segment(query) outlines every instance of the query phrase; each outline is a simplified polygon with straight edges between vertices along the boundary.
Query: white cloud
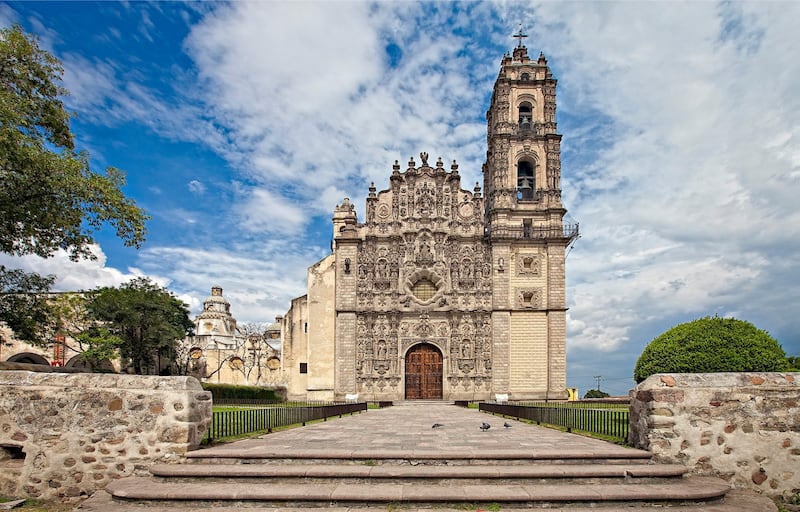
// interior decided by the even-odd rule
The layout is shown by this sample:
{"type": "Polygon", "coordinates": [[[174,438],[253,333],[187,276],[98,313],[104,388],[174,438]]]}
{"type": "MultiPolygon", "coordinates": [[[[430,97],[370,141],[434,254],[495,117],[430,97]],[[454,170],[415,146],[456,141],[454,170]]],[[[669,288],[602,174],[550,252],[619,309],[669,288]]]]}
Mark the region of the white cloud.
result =
{"type": "MultiPolygon", "coordinates": [[[[10,268],[17,268],[30,272],[35,272],[42,275],[53,275],[57,277],[52,289],[56,291],[65,291],[88,290],[100,287],[116,287],[135,278],[146,276],[143,272],[136,268],[129,268],[125,272],[106,265],[107,257],[99,246],[95,245],[90,249],[97,259],[87,260],[71,261],[66,253],[62,250],[56,251],[51,258],[43,258],[32,255],[15,257],[0,253],[0,264],[10,268]]],[[[169,279],[154,274],[146,275],[160,285],[165,286],[169,283],[169,279]]]]}
{"type": "Polygon", "coordinates": [[[242,200],[235,205],[234,212],[240,217],[242,229],[257,232],[264,232],[276,234],[294,232],[300,234],[308,221],[307,210],[301,203],[289,199],[264,188],[248,189],[242,200]]]}
{"type": "Polygon", "coordinates": [[[254,245],[245,252],[233,242],[228,247],[202,248],[162,247],[143,250],[141,258],[142,268],[146,270],[163,268],[165,260],[170,262],[171,289],[181,291],[179,296],[193,298],[190,304],[194,314],[198,313],[203,300],[209,295],[211,286],[221,286],[225,297],[231,304],[232,314],[241,322],[256,322],[271,321],[275,315],[284,313],[289,308],[289,299],[304,293],[303,288],[306,278],[306,267],[299,262],[314,261],[321,256],[315,249],[302,246],[287,241],[283,243],[272,242],[258,246],[254,245]],[[294,265],[286,265],[285,261],[294,261],[294,265]]]}
{"type": "MultiPolygon", "coordinates": [[[[410,32],[414,24],[395,26],[397,14],[416,10],[400,4],[382,5],[376,9],[364,3],[236,3],[218,10],[194,28],[186,44],[207,87],[207,99],[218,123],[231,130],[242,158],[237,167],[259,184],[250,191],[254,196],[248,203],[262,203],[263,188],[289,190],[296,199],[310,203],[312,213],[329,216],[335,204],[343,199],[329,194],[333,187],[355,198],[366,194],[365,180],[385,186],[392,161],[423,151],[453,159],[466,146],[482,140],[484,132],[474,122],[464,122],[464,116],[480,115],[479,111],[464,113],[464,106],[476,96],[468,80],[470,69],[468,58],[458,55],[461,41],[446,32],[428,36],[425,30],[410,32]],[[389,26],[394,39],[403,39],[403,56],[396,69],[388,69],[383,48],[389,26]]],[[[482,152],[477,150],[466,155],[470,159],[462,171],[478,179],[482,152]]],[[[247,216],[249,229],[256,227],[247,216]]]]}
{"type": "Polygon", "coordinates": [[[207,188],[205,184],[198,180],[192,180],[188,183],[187,187],[189,191],[196,195],[202,195],[206,192],[207,188]]]}

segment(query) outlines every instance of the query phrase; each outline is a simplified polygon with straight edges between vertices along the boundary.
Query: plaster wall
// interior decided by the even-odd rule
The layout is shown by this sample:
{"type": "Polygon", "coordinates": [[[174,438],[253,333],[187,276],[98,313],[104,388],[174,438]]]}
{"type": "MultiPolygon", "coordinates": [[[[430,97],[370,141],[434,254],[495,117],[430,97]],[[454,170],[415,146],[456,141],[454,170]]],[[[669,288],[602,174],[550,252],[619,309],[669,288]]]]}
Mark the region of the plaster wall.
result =
{"type": "Polygon", "coordinates": [[[211,420],[211,393],[202,390],[199,382],[191,377],[170,377],[74,373],[44,373],[15,370],[0,371],[0,495],[52,499],[88,495],[116,479],[132,475],[145,475],[150,463],[180,460],[186,452],[198,446],[211,420]]]}
{"type": "Polygon", "coordinates": [[[800,491],[800,373],[714,373],[710,374],[667,374],[651,376],[631,391],[631,424],[630,441],[636,447],[651,451],[657,461],[684,464],[697,474],[720,476],[736,487],[753,489],[768,495],[790,496],[800,491]]]}

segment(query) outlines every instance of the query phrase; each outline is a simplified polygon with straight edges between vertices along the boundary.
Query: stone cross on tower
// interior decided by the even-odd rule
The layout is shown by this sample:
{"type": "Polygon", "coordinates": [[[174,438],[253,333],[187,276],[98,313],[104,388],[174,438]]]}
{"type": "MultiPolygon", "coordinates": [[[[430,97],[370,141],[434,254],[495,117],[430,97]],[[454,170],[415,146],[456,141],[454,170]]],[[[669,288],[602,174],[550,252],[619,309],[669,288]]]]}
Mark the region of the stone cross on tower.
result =
{"type": "Polygon", "coordinates": [[[511,37],[513,37],[518,39],[518,47],[523,47],[523,39],[528,37],[528,35],[523,33],[522,28],[522,24],[520,24],[518,32],[511,37]]]}

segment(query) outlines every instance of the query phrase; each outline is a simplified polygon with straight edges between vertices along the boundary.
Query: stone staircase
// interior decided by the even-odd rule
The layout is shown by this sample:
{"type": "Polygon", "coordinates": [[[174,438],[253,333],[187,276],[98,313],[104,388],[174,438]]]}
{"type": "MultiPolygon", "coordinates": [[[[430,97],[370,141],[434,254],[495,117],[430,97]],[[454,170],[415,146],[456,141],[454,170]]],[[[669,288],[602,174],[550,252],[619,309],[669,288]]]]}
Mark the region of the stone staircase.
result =
{"type": "MultiPolygon", "coordinates": [[[[474,428],[439,433],[439,429],[414,432],[389,444],[380,444],[381,435],[364,437],[364,429],[371,424],[346,418],[297,430],[308,433],[304,444],[299,437],[290,443],[279,443],[281,432],[261,438],[190,452],[184,464],[152,465],[149,476],[120,479],[81,505],[78,510],[88,512],[132,512],[157,509],[208,511],[242,508],[254,511],[290,510],[296,512],[309,508],[349,509],[360,508],[391,510],[395,509],[486,510],[536,508],[576,512],[586,510],[652,510],[657,507],[688,511],[728,512],[777,510],[769,502],[731,492],[727,483],[715,478],[688,476],[684,466],[652,463],[649,452],[573,437],[559,443],[560,437],[571,435],[533,427],[514,422],[516,429],[482,432],[474,428]],[[528,439],[533,432],[542,446],[519,444],[509,448],[502,437],[528,439]],[[426,439],[439,441],[438,448],[429,449],[426,439]]],[[[379,415],[372,411],[359,416],[379,415]]]]}

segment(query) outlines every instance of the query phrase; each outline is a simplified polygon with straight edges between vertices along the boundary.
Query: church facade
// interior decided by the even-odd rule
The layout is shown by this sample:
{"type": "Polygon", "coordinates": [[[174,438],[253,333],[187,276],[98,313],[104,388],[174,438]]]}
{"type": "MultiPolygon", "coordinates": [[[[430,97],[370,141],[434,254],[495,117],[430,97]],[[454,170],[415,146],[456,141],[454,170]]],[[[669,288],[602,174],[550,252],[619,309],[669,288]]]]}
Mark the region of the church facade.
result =
{"type": "Polygon", "coordinates": [[[354,205],[347,198],[334,209],[334,246],[331,254],[308,269],[307,294],[294,300],[281,325],[282,372],[289,399],[330,400],[356,395],[362,400],[437,399],[460,400],[488,400],[500,395],[513,399],[566,398],[566,333],[565,252],[578,235],[578,225],[565,224],[560,184],[560,138],[556,125],[556,84],[543,54],[533,61],[522,44],[503,57],[487,117],[487,155],[483,170],[483,185],[464,190],[456,161],[446,165],[440,157],[433,163],[425,152],[409,160],[404,170],[396,160],[384,190],[369,186],[363,223],[358,221],[354,205]]]}

